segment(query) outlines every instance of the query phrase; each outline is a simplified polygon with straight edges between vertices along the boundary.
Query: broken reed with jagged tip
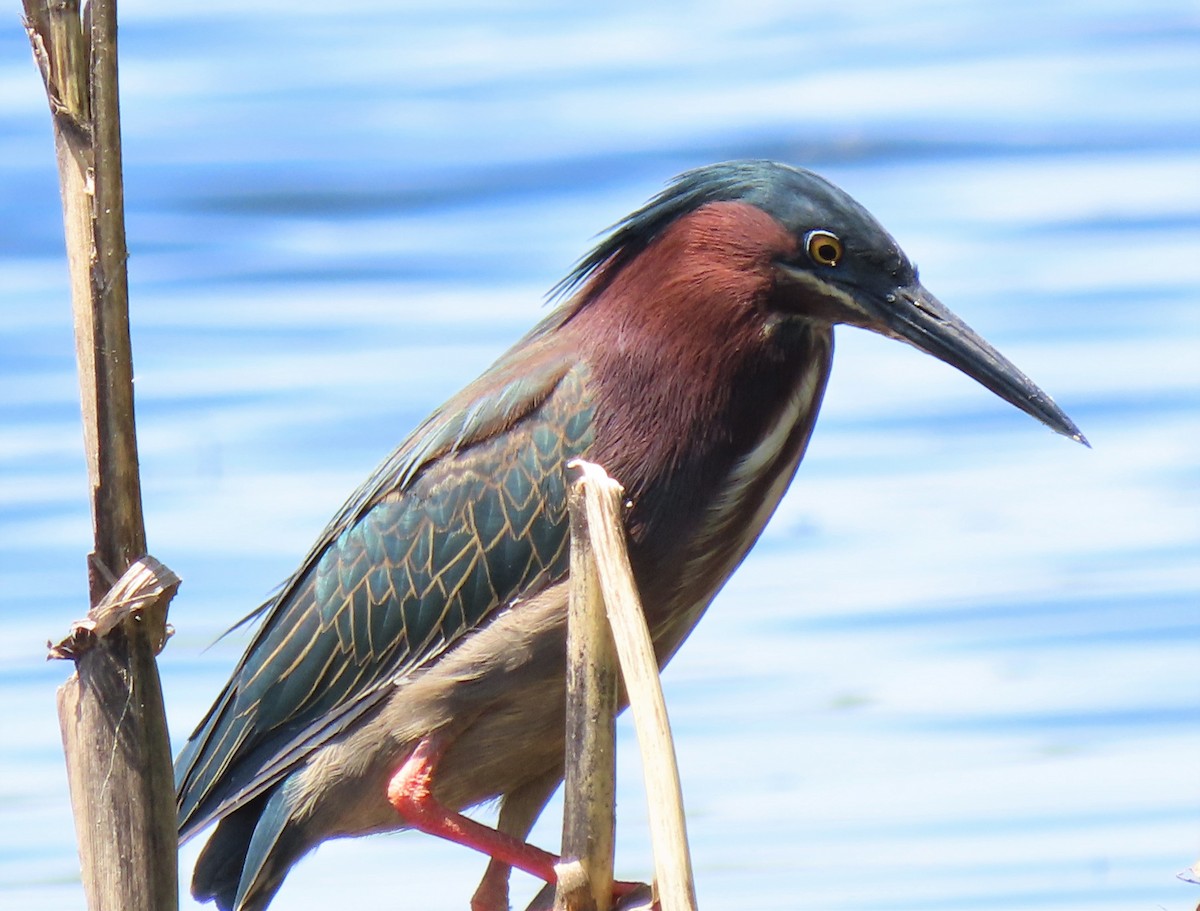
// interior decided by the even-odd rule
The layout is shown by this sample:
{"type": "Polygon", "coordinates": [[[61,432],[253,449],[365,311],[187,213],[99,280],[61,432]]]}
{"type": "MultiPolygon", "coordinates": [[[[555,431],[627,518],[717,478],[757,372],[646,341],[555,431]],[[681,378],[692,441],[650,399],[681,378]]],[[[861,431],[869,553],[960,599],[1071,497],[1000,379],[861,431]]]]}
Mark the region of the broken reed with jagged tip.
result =
{"type": "Polygon", "coordinates": [[[117,74],[116,0],[91,0],[85,16],[76,0],[25,0],[26,28],[49,101],[61,187],[95,546],[87,561],[90,610],[49,656],[73,658],[75,671],[58,691],[58,707],[85,892],[92,911],[171,911],[178,907],[177,842],[171,754],[156,658],[167,636],[166,607],[180,580],[146,553],[133,408],[117,74]]]}

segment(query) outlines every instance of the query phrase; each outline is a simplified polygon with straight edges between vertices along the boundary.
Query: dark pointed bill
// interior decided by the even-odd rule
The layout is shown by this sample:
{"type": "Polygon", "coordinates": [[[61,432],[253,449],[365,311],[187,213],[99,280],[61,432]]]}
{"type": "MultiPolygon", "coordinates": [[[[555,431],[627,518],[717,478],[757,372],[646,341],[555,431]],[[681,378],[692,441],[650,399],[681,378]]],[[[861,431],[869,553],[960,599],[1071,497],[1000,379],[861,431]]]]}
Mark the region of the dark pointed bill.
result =
{"type": "Polygon", "coordinates": [[[880,313],[889,333],[957,368],[1005,400],[1057,432],[1088,446],[1088,442],[1073,422],[1053,400],[1008,360],[918,283],[892,292],[880,313]]]}

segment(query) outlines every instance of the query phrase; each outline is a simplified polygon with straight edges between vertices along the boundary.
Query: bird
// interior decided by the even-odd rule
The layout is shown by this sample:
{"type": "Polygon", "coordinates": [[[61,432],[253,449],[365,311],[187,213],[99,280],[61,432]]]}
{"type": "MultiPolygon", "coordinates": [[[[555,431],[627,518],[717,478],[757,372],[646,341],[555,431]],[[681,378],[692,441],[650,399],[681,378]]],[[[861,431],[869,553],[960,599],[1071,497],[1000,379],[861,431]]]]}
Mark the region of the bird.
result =
{"type": "Polygon", "coordinates": [[[672,657],[757,540],[795,475],[812,434],[831,369],[835,325],[850,325],[905,342],[951,365],[1059,434],[1088,445],[1080,430],[1049,396],[923,287],[915,266],[879,222],[846,192],[811,171],[770,160],[737,160],[690,169],[610,230],[553,290],[558,305],[488,369],[420,423],[346,502],[278,592],[246,619],[258,624],[232,675],[176,759],[177,798],[181,841],[217,823],[194,867],[192,895],[225,911],[260,911],[268,906],[292,865],[326,839],[408,828],[446,837],[492,855],[471,907],[476,911],[506,910],[512,866],[552,881],[554,856],[523,841],[564,775],[565,629],[569,568],[568,463],[580,458],[598,463],[625,487],[628,554],[660,665],[672,657]],[[462,816],[463,809],[499,800],[495,830],[462,816]]]}

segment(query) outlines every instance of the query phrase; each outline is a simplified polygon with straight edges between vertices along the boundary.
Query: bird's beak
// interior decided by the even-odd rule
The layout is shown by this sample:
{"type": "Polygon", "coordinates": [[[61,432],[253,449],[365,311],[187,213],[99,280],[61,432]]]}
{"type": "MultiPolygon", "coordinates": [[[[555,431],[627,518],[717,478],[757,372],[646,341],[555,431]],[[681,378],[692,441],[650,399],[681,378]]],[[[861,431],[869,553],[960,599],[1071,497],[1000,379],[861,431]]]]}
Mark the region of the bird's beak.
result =
{"type": "Polygon", "coordinates": [[[877,314],[883,324],[869,327],[907,342],[955,367],[1007,401],[1057,432],[1086,445],[1090,445],[1076,426],[1055,402],[1015,366],[918,283],[890,293],[877,314]]]}

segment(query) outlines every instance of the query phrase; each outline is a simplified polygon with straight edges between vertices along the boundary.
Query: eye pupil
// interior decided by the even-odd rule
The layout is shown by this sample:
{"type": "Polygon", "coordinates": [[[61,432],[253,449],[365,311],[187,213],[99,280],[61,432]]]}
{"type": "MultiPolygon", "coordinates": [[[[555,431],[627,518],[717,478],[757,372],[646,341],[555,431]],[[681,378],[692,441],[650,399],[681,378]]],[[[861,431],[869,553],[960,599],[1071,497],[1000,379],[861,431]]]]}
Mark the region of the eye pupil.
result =
{"type": "Polygon", "coordinates": [[[826,242],[819,245],[817,250],[818,258],[823,262],[830,263],[837,260],[837,248],[831,243],[826,242]]]}

